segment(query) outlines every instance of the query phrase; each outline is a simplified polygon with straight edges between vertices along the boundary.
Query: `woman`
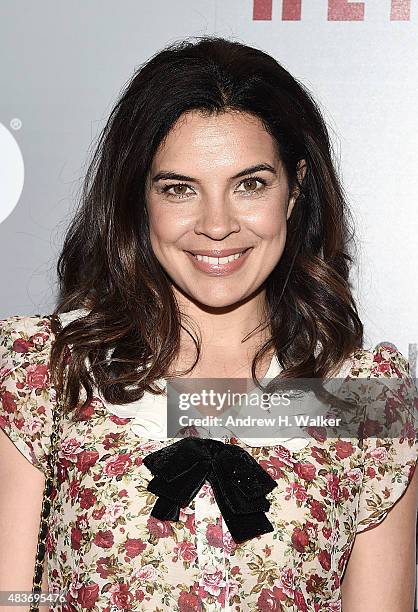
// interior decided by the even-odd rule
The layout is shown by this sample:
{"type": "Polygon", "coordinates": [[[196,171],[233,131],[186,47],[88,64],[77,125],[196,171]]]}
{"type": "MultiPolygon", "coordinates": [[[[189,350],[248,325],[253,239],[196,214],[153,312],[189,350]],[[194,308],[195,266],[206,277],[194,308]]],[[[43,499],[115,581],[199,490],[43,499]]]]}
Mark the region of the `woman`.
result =
{"type": "Polygon", "coordinates": [[[43,588],[66,593],[61,610],[323,610],[351,612],[375,610],[410,611],[414,592],[417,441],[409,408],[417,398],[406,360],[392,344],[363,349],[363,329],[349,286],[351,232],[347,205],[334,167],[327,130],[317,106],[306,89],[271,57],[261,51],[223,38],[203,37],[171,45],[143,64],[126,87],[103,130],[85,182],[81,205],[66,237],[58,265],[61,293],[53,316],[13,316],[3,321],[0,347],[2,383],[0,423],[1,525],[0,585],[4,589],[30,590],[42,494],[51,448],[55,448],[57,477],[52,496],[43,588]],[[372,408],[377,416],[390,413],[402,421],[402,436],[379,438],[370,428],[370,414],[359,438],[330,437],[317,430],[310,436],[266,439],[231,434],[203,440],[202,431],[187,442],[166,436],[166,379],[184,383],[196,378],[259,379],[331,378],[381,383],[372,408]],[[216,482],[210,470],[197,487],[191,464],[223,474],[216,482]],[[61,409],[56,446],[50,444],[54,418],[61,409]],[[12,562],[5,552],[12,548],[18,551],[12,562]],[[184,489],[196,488],[184,504],[184,489]]]}

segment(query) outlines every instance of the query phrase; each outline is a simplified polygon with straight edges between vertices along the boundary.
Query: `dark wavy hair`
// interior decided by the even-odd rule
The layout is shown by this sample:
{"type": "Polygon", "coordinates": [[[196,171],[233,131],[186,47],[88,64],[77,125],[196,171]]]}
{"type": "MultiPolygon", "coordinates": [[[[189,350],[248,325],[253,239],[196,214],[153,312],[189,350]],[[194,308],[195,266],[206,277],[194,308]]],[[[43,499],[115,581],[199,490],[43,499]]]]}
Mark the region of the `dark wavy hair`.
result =
{"type": "Polygon", "coordinates": [[[219,37],[202,36],[184,39],[169,45],[138,68],[124,88],[101,133],[86,175],[78,208],[68,230],[58,262],[59,296],[52,318],[55,338],[51,354],[51,371],[58,390],[64,392],[68,411],[78,406],[82,387],[86,393],[85,405],[92,400],[92,385],[96,385],[107,402],[122,404],[140,399],[145,391],[162,393],[154,381],[165,376],[179,351],[181,327],[191,335],[196,346],[195,364],[179,375],[190,373],[199,359],[201,344],[179,309],[170,279],[152,251],[146,208],[146,183],[151,163],[159,145],[180,116],[187,111],[198,110],[210,114],[233,110],[251,114],[259,119],[277,144],[277,149],[286,171],[290,193],[296,185],[300,191],[288,223],[288,234],[282,257],[265,282],[266,296],[266,319],[262,323],[269,338],[256,353],[252,366],[252,377],[257,386],[256,364],[273,346],[283,369],[279,378],[321,378],[335,372],[363,341],[363,328],[350,289],[349,270],[354,258],[348,247],[354,245],[353,225],[344,193],[334,165],[332,148],[327,129],[319,108],[309,91],[272,57],[261,50],[219,37]],[[91,312],[61,329],[56,315],[78,308],[86,308],[91,312]],[[306,160],[306,174],[300,184],[297,173],[298,161],[306,160]]]}

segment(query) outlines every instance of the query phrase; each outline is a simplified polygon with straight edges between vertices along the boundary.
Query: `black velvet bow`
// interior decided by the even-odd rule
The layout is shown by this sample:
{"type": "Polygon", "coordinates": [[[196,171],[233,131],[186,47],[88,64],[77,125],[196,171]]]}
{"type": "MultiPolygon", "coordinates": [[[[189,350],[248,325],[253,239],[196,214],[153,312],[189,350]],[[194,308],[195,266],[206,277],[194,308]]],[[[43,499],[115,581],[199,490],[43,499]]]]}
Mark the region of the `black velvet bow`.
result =
{"type": "Polygon", "coordinates": [[[196,495],[206,480],[211,484],[217,504],[233,539],[238,543],[258,535],[273,531],[273,527],[263,512],[269,511],[270,503],[264,496],[277,486],[277,482],[268,474],[248,452],[238,446],[207,438],[186,437],[168,446],[151,453],[142,460],[144,464],[155,477],[149,482],[147,490],[159,496],[151,512],[152,517],[162,520],[178,521],[180,508],[187,506],[196,495]]]}

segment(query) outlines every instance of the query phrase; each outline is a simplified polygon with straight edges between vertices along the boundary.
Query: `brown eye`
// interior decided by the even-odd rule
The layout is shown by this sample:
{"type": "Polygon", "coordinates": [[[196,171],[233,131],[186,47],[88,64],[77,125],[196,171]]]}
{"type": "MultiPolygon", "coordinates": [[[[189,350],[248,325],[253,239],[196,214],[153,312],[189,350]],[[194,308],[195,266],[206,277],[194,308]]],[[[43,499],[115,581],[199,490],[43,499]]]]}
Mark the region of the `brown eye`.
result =
{"type": "Polygon", "coordinates": [[[187,184],[180,183],[176,184],[170,185],[165,185],[162,189],[162,193],[166,194],[171,197],[181,199],[188,198],[193,194],[193,190],[187,191],[191,187],[187,184]]]}
{"type": "Polygon", "coordinates": [[[173,189],[175,194],[178,195],[185,195],[187,192],[187,186],[185,185],[175,185],[171,188],[173,189]]]}
{"type": "Polygon", "coordinates": [[[264,179],[253,177],[249,177],[243,180],[239,184],[240,190],[239,188],[238,192],[245,193],[250,195],[255,194],[260,194],[266,186],[266,182],[264,179]]]}
{"type": "Polygon", "coordinates": [[[248,179],[243,182],[246,191],[255,191],[257,188],[257,182],[259,182],[255,179],[248,179]]]}

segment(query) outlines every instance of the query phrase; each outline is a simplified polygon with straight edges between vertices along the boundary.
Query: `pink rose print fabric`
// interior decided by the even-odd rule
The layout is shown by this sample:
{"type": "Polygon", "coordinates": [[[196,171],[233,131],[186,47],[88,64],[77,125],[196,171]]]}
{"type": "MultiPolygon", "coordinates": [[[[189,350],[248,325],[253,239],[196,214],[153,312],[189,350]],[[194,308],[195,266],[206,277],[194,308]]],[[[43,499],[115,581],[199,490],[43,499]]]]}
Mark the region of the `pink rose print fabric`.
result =
{"type": "MultiPolygon", "coordinates": [[[[314,431],[301,449],[272,441],[271,446],[250,446],[235,437],[226,441],[244,447],[278,483],[267,497],[272,505],[266,515],[275,530],[237,545],[226,527],[209,483],[205,483],[189,505],[181,509],[178,522],[161,521],[149,516],[157,498],[146,489],[153,476],[143,463],[144,456],[174,441],[140,437],[129,419],[114,415],[97,395],[87,407],[61,422],[58,456],[58,481],[50,517],[47,547],[47,572],[50,591],[65,591],[67,602],[52,609],[64,612],[92,611],[115,612],[119,610],[199,612],[225,611],[302,612],[342,612],[341,584],[356,534],[379,525],[409,485],[418,459],[418,442],[413,415],[402,406],[418,407],[418,393],[409,372],[408,362],[393,345],[381,344],[374,349],[358,349],[351,357],[346,377],[364,379],[364,383],[380,377],[382,390],[367,417],[366,428],[371,427],[378,412],[402,420],[400,437],[366,437],[362,446],[356,438],[327,438],[323,431],[314,431]],[[396,386],[384,384],[388,378],[398,381],[396,386]]],[[[53,337],[48,316],[13,316],[0,322],[0,426],[20,452],[37,468],[45,473],[56,397],[49,375],[49,356],[53,337]]]]}

